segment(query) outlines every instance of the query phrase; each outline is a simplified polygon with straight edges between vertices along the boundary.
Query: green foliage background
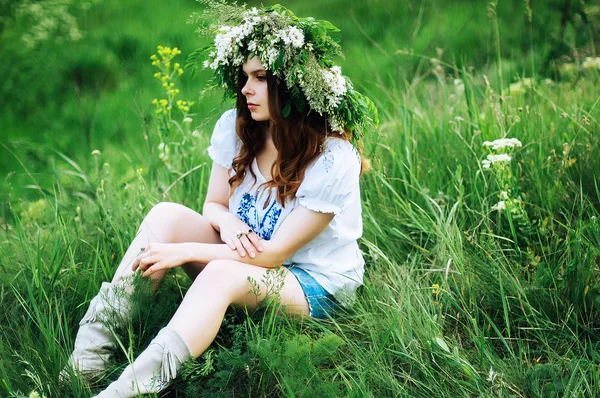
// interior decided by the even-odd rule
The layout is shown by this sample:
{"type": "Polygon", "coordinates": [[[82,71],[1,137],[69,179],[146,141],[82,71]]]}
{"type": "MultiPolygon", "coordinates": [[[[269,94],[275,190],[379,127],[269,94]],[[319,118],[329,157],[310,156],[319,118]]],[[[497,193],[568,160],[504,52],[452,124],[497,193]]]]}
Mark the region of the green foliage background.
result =
{"type": "MultiPolygon", "coordinates": [[[[215,343],[198,361],[187,364],[179,381],[169,390],[172,396],[534,396],[596,396],[600,394],[598,257],[600,245],[599,132],[600,70],[583,66],[586,57],[598,57],[600,30],[600,8],[590,2],[574,2],[566,19],[563,1],[437,1],[331,0],[322,2],[290,1],[283,4],[298,15],[330,20],[338,27],[346,58],[339,62],[358,88],[373,99],[381,112],[381,132],[365,139],[365,151],[374,168],[362,178],[364,236],[360,242],[367,261],[367,276],[355,307],[339,319],[321,322],[277,317],[272,303],[252,314],[231,309],[215,343]],[[505,169],[483,170],[481,162],[489,152],[482,142],[512,136],[523,143],[505,169]],[[509,191],[513,207],[501,212],[491,209],[509,191]]],[[[97,0],[84,3],[52,0],[36,2],[0,2],[0,177],[0,396],[87,396],[91,391],[78,380],[60,387],[57,376],[69,353],[78,321],[103,280],[108,281],[144,215],[157,201],[176,201],[198,210],[202,207],[210,163],[205,151],[215,119],[231,105],[216,97],[197,98],[208,75],[185,73],[178,82],[182,98],[193,102],[190,128],[164,128],[156,120],[152,99],[162,96],[150,59],[158,44],[181,49],[184,57],[203,43],[185,19],[200,6],[192,1],[169,2],[97,0]],[[30,40],[41,20],[61,21],[46,39],[30,40]],[[83,37],[73,42],[65,26],[75,26],[83,37]],[[167,159],[161,143],[172,151],[167,159]]],[[[138,354],[169,317],[189,283],[181,272],[170,275],[156,296],[137,295],[141,310],[122,335],[123,347],[106,382],[117,375],[127,356],[138,354]]]]}

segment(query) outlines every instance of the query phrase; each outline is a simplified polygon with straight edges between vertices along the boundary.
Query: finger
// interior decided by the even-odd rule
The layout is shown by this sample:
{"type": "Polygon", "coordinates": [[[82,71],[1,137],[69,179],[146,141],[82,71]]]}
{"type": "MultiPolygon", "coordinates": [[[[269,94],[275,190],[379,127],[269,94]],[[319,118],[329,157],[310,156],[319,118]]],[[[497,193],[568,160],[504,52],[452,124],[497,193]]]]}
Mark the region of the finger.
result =
{"type": "Polygon", "coordinates": [[[249,240],[258,251],[261,252],[264,250],[263,246],[261,245],[259,236],[253,232],[252,232],[248,234],[247,237],[249,240]]]}
{"type": "Polygon", "coordinates": [[[139,266],[140,260],[141,260],[141,256],[139,256],[134,259],[131,268],[133,272],[134,270],[134,273],[139,266]]]}
{"type": "Polygon", "coordinates": [[[246,252],[240,240],[241,239],[235,239],[233,240],[235,244],[236,248],[238,252],[241,257],[245,257],[246,253],[246,252]]]}
{"type": "Polygon", "coordinates": [[[155,259],[153,257],[149,256],[148,257],[142,258],[140,261],[139,267],[141,271],[145,271],[151,266],[155,263],[155,259]]]}
{"type": "Polygon", "coordinates": [[[248,254],[249,252],[250,257],[254,258],[256,256],[255,249],[256,249],[249,239],[245,234],[240,237],[240,241],[242,245],[245,249],[248,254]]]}
{"type": "Polygon", "coordinates": [[[233,241],[230,237],[227,236],[223,239],[222,239],[225,244],[232,250],[236,250],[236,247],[233,241]]]}
{"type": "Polygon", "coordinates": [[[151,275],[155,272],[163,268],[157,263],[148,268],[142,275],[143,277],[147,277],[151,275]]]}

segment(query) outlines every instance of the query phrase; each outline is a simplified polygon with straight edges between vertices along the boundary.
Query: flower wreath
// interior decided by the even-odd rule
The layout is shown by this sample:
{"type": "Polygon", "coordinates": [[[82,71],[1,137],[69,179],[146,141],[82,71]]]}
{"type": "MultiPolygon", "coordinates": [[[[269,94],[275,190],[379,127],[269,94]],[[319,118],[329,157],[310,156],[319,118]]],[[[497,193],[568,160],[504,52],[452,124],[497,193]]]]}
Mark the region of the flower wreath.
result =
{"type": "Polygon", "coordinates": [[[198,29],[200,34],[214,36],[214,44],[196,50],[189,56],[187,66],[196,66],[203,60],[202,67],[213,69],[213,86],[224,87],[227,95],[236,96],[238,89],[239,69],[248,58],[258,56],[264,66],[285,84],[291,95],[289,101],[283,105],[282,113],[285,118],[289,115],[292,105],[301,112],[308,103],[310,109],[326,116],[331,131],[342,133],[346,130],[351,131],[353,144],[359,140],[367,130],[378,126],[378,113],[372,101],[355,90],[349,78],[343,75],[340,67],[334,64],[333,56],[343,56],[339,43],[328,34],[340,31],[328,21],[320,21],[313,18],[299,18],[283,6],[277,5],[260,9],[254,8],[247,10],[244,6],[230,5],[222,1],[202,0],[208,7],[202,15],[192,14],[192,22],[204,22],[205,26],[198,29]]]}

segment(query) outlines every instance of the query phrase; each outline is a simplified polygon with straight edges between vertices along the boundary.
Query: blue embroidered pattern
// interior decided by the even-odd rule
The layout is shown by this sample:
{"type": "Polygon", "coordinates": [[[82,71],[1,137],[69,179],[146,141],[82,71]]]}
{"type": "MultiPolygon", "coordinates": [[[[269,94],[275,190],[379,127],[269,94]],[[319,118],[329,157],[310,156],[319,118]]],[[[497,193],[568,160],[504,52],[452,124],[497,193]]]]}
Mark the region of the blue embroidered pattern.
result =
{"type": "Polygon", "coordinates": [[[262,218],[259,221],[259,215],[256,204],[257,198],[249,193],[243,195],[236,213],[239,218],[244,222],[260,237],[266,240],[270,240],[282,211],[282,209],[275,199],[270,206],[269,206],[262,218]]]}

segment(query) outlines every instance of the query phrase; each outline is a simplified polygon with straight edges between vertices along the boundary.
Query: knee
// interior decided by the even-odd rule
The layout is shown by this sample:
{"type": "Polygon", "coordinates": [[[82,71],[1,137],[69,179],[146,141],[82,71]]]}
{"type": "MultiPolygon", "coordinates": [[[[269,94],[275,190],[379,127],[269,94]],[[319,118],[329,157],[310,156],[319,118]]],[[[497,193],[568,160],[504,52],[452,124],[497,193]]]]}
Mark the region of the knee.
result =
{"type": "Polygon", "coordinates": [[[159,202],[148,212],[142,223],[141,228],[145,225],[152,228],[156,232],[160,231],[163,233],[170,234],[181,221],[185,218],[187,209],[185,206],[171,202],[159,202]]]}
{"type": "Polygon", "coordinates": [[[247,290],[249,285],[247,277],[235,264],[230,261],[224,260],[213,260],[207,264],[203,270],[194,281],[194,285],[202,285],[201,289],[205,289],[209,286],[219,290],[222,290],[228,293],[233,293],[238,291],[247,290]]]}
{"type": "Polygon", "coordinates": [[[159,202],[153,206],[146,216],[146,219],[159,218],[163,218],[167,216],[177,215],[177,213],[181,212],[181,207],[185,207],[173,202],[159,202]]]}

